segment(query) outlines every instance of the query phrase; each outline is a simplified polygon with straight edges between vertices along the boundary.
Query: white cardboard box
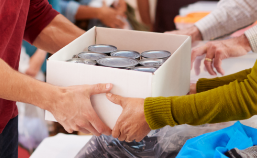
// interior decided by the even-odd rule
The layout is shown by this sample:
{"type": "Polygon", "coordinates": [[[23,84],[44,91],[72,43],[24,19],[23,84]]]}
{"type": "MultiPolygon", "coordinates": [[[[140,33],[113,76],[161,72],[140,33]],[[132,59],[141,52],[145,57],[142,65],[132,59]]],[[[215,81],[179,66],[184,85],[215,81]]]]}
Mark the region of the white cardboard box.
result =
{"type": "MultiPolygon", "coordinates": [[[[134,97],[141,98],[163,96],[178,96],[187,94],[190,86],[190,69],[191,47],[191,40],[189,36],[174,35],[157,33],[144,32],[115,29],[94,27],[57,52],[47,60],[47,82],[54,85],[61,86],[67,86],[87,84],[107,83],[111,83],[114,85],[111,92],[125,97],[134,97]],[[172,55],[154,74],[146,72],[142,72],[106,67],[80,64],[64,62],[64,61],[72,58],[72,56],[79,53],[89,46],[95,44],[108,44],[116,46],[120,50],[134,50],[140,52],[151,50],[164,50],[171,51],[172,55]]],[[[109,101],[104,94],[101,94],[92,96],[91,101],[96,112],[102,120],[105,123],[112,129],[122,111],[121,107],[109,101]]],[[[45,116],[46,120],[56,121],[50,112],[46,111],[45,116]]]]}

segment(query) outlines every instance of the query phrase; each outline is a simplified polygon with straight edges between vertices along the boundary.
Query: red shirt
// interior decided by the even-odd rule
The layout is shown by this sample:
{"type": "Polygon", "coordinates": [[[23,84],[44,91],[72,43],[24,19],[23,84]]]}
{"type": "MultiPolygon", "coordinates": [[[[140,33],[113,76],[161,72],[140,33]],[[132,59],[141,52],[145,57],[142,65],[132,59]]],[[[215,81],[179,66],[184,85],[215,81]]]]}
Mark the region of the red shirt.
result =
{"type": "MultiPolygon", "coordinates": [[[[0,0],[0,58],[2,59],[12,67],[16,70],[18,70],[19,60],[22,42],[23,38],[29,42],[32,43],[40,33],[53,19],[58,13],[58,12],[53,9],[47,0],[0,0]]],[[[14,101],[5,100],[0,98],[0,134],[2,132],[9,120],[17,116],[18,112],[16,104],[14,101]]],[[[0,77],[0,83],[1,81],[1,75],[0,77]]]]}

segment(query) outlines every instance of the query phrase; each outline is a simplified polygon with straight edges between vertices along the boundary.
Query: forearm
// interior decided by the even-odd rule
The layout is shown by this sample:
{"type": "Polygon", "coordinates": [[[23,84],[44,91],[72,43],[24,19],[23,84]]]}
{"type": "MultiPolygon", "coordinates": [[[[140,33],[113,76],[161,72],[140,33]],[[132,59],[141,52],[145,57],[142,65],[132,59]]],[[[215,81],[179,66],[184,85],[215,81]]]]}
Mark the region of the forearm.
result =
{"type": "Polygon", "coordinates": [[[43,109],[47,109],[51,108],[51,105],[54,105],[57,98],[59,97],[60,91],[57,86],[53,86],[49,84],[44,83],[22,74],[14,70],[7,64],[1,59],[0,60],[0,74],[1,78],[0,87],[1,91],[0,92],[0,98],[6,99],[9,100],[22,102],[29,103],[37,106],[43,109]]]}
{"type": "Polygon", "coordinates": [[[96,18],[99,19],[100,17],[100,9],[102,8],[97,8],[89,7],[84,5],[80,5],[75,16],[75,19],[78,20],[83,20],[96,18]]]}
{"type": "Polygon", "coordinates": [[[240,82],[244,80],[245,79],[247,79],[247,74],[248,76],[251,72],[251,69],[246,69],[248,70],[244,70],[237,73],[222,77],[219,77],[211,79],[204,79],[206,78],[199,79],[196,85],[196,92],[198,93],[210,90],[216,88],[220,86],[226,85],[236,80],[240,82]]]}
{"type": "Polygon", "coordinates": [[[47,52],[43,50],[39,49],[37,49],[37,50],[34,54],[30,59],[30,67],[34,67],[35,69],[40,70],[40,69],[46,58],[47,52]]]}
{"type": "Polygon", "coordinates": [[[249,118],[257,113],[257,78],[256,80],[257,72],[257,62],[255,66],[245,80],[241,82],[237,81],[231,82],[230,84],[226,85],[204,92],[192,95],[183,96],[167,97],[147,98],[145,101],[145,113],[146,119],[149,125],[153,129],[160,128],[166,125],[174,126],[182,124],[199,125],[207,123],[214,123],[245,119],[249,118]]]}
{"type": "Polygon", "coordinates": [[[219,2],[217,9],[212,12],[208,15],[199,21],[195,24],[198,28],[202,34],[203,40],[208,40],[217,38],[221,36],[229,34],[254,22],[257,18],[257,10],[255,6],[257,6],[257,2],[254,0],[244,0],[246,1],[238,0],[223,0],[219,2]]]}
{"type": "Polygon", "coordinates": [[[140,15],[142,22],[148,26],[151,26],[152,24],[150,15],[150,11],[149,0],[137,0],[137,3],[140,15]]]}
{"type": "Polygon", "coordinates": [[[84,33],[86,31],[84,31],[76,26],[63,16],[59,14],[53,19],[51,23],[46,26],[38,36],[34,42],[33,45],[34,45],[39,48],[51,53],[54,53],[75,39],[84,33]]]}

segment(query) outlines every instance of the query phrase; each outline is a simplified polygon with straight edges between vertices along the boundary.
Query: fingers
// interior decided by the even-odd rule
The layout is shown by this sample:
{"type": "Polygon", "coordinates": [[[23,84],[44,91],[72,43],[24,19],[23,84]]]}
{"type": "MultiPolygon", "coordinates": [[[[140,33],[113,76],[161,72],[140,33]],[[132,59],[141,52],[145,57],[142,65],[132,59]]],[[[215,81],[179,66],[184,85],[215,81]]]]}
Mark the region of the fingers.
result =
{"type": "Polygon", "coordinates": [[[102,6],[104,7],[108,6],[106,4],[106,1],[104,0],[102,2],[102,6]]]}
{"type": "Polygon", "coordinates": [[[194,66],[195,74],[198,76],[200,74],[200,70],[201,62],[203,58],[198,58],[200,57],[196,58],[196,60],[194,62],[194,66]]]}
{"type": "Polygon", "coordinates": [[[108,83],[109,84],[100,84],[90,85],[88,89],[89,94],[92,95],[96,94],[105,93],[109,92],[112,88],[112,84],[108,83]]]}
{"type": "Polygon", "coordinates": [[[115,104],[121,105],[123,108],[124,104],[123,103],[126,98],[122,97],[121,96],[110,93],[108,93],[106,94],[107,98],[108,99],[115,104]]]}
{"type": "MultiPolygon", "coordinates": [[[[205,60],[204,63],[206,68],[209,73],[209,74],[213,75],[217,75],[213,68],[213,61],[211,61],[205,60]]],[[[206,58],[209,59],[213,60],[215,56],[215,51],[216,47],[214,46],[210,46],[212,47],[209,47],[207,51],[206,58]]]]}
{"type": "Polygon", "coordinates": [[[115,21],[113,21],[113,22],[117,29],[118,28],[123,28],[125,24],[120,18],[122,18],[118,16],[120,15],[117,15],[117,17],[115,21]]]}
{"type": "Polygon", "coordinates": [[[115,138],[119,138],[120,134],[121,134],[119,128],[118,127],[118,123],[117,125],[118,121],[113,129],[112,134],[112,136],[115,138]]]}
{"type": "Polygon", "coordinates": [[[63,122],[59,121],[59,122],[68,133],[73,133],[73,132],[72,128],[68,125],[68,123],[63,122]]]}
{"type": "Polygon", "coordinates": [[[200,56],[206,53],[208,45],[207,44],[199,47],[197,47],[192,50],[191,59],[191,70],[193,66],[193,64],[197,56],[200,56]]]}
{"type": "Polygon", "coordinates": [[[218,49],[215,54],[214,65],[215,69],[216,67],[217,72],[223,75],[225,75],[225,73],[221,66],[222,62],[223,57],[222,59],[222,54],[218,49]]]}
{"type": "Polygon", "coordinates": [[[79,128],[79,131],[85,134],[89,134],[91,133],[87,130],[83,128],[79,128]]]}

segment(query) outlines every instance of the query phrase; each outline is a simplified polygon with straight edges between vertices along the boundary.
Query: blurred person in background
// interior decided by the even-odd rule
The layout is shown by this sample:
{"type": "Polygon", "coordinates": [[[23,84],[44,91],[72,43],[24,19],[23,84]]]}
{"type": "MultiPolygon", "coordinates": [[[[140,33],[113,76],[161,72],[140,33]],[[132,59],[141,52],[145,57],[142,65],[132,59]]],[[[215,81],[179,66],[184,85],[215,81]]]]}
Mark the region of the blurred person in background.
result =
{"type": "Polygon", "coordinates": [[[129,5],[127,4],[125,0],[114,0],[111,6],[107,6],[105,0],[61,0],[61,13],[66,17],[72,22],[76,24],[79,27],[85,30],[88,30],[93,27],[96,26],[115,28],[128,29],[140,30],[144,31],[148,28],[144,26],[137,21],[135,16],[135,12],[133,8],[129,5]]]}
{"type": "Polygon", "coordinates": [[[80,131],[84,133],[92,133],[96,135],[104,134],[111,135],[111,129],[104,124],[97,115],[91,104],[90,95],[109,92],[112,88],[112,84],[85,85],[65,87],[54,86],[37,80],[33,78],[18,72],[19,61],[22,43],[23,38],[30,43],[41,49],[51,53],[54,53],[81,35],[85,32],[74,25],[70,21],[53,9],[47,0],[4,0],[0,2],[0,19],[1,23],[0,28],[0,35],[1,39],[0,46],[0,113],[0,158],[18,158],[18,110],[15,101],[28,103],[51,112],[59,123],[70,133],[73,131],[80,131]]]}
{"type": "MultiPolygon", "coordinates": [[[[191,36],[193,42],[201,40],[213,40],[230,34],[238,30],[248,26],[254,23],[257,19],[257,1],[253,0],[221,0],[218,4],[217,9],[212,12],[208,15],[199,21],[195,23],[195,25],[191,27],[186,29],[168,32],[166,33],[174,34],[187,35],[191,36]]],[[[192,64],[197,56],[206,55],[204,63],[207,70],[211,75],[216,75],[215,69],[220,74],[224,75],[225,73],[221,66],[222,60],[231,57],[235,57],[242,56],[246,54],[250,51],[257,52],[257,26],[253,26],[253,27],[247,30],[242,34],[240,36],[225,40],[221,40],[209,42],[202,46],[192,49],[192,56],[191,60],[192,64]]]]}
{"type": "MultiPolygon", "coordinates": [[[[200,1],[201,0],[158,0],[156,1],[156,5],[155,22],[152,21],[150,16],[149,1],[150,0],[137,0],[138,7],[141,19],[144,24],[151,28],[151,31],[158,32],[163,32],[167,31],[176,30],[176,25],[175,27],[174,19],[179,13],[180,8],[181,8],[187,5],[200,1]]],[[[219,1],[217,0],[205,0],[208,1],[219,1]]]]}

